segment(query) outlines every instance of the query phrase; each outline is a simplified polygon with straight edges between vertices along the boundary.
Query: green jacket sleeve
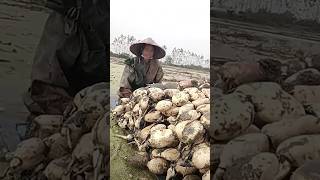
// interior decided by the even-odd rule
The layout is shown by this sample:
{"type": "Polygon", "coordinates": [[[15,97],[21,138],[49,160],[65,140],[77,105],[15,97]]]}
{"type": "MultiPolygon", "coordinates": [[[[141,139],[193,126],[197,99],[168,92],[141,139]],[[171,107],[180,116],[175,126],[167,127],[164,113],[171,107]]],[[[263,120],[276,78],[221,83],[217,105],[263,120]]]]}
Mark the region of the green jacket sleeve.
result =
{"type": "Polygon", "coordinates": [[[159,67],[154,81],[156,82],[154,83],[158,83],[162,82],[162,81],[164,74],[161,64],[159,67]]]}

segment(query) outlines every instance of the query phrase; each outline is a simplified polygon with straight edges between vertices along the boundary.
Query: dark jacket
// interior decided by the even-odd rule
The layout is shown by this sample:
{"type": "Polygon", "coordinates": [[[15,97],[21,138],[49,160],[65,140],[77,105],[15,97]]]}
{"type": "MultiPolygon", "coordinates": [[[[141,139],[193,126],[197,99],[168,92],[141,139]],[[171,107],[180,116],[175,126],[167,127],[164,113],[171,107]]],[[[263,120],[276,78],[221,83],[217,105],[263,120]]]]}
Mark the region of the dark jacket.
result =
{"type": "Polygon", "coordinates": [[[137,89],[141,87],[145,87],[147,84],[158,83],[162,81],[164,75],[162,67],[159,61],[157,60],[149,60],[147,64],[141,57],[138,57],[126,60],[125,64],[126,64],[121,78],[119,92],[119,97],[124,97],[129,95],[124,95],[123,91],[124,92],[132,92],[137,89]]]}

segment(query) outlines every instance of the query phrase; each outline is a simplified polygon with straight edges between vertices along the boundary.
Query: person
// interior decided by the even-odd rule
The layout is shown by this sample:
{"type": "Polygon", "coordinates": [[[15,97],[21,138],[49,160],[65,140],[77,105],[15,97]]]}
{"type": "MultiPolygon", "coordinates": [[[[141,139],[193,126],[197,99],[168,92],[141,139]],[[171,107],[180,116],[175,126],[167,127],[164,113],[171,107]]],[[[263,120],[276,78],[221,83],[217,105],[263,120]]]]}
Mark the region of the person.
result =
{"type": "Polygon", "coordinates": [[[23,97],[24,104],[31,114],[29,119],[42,114],[62,115],[67,107],[72,103],[73,96],[79,91],[84,88],[99,82],[109,82],[108,71],[108,64],[107,59],[109,38],[108,31],[108,20],[109,16],[108,11],[108,3],[104,0],[47,0],[46,5],[51,11],[47,20],[39,43],[34,57],[31,75],[31,85],[23,97]]]}
{"type": "Polygon", "coordinates": [[[137,57],[127,59],[125,62],[125,67],[121,78],[119,90],[118,94],[120,98],[130,97],[133,91],[139,88],[144,87],[148,84],[156,83],[160,83],[162,81],[164,74],[162,67],[159,61],[159,59],[163,58],[166,54],[165,50],[160,46],[151,38],[147,38],[137,43],[135,43],[130,46],[130,51],[137,57]]]}

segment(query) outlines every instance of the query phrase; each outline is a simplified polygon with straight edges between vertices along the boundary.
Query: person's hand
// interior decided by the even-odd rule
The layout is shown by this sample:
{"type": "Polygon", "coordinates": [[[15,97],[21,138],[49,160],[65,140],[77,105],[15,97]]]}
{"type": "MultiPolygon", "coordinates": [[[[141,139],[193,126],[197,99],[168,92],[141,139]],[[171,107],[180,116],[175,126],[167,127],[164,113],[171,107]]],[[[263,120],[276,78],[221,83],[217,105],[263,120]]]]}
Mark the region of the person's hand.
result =
{"type": "Polygon", "coordinates": [[[130,98],[131,94],[132,96],[132,91],[130,89],[126,88],[120,88],[119,93],[119,97],[122,98],[130,98]]]}

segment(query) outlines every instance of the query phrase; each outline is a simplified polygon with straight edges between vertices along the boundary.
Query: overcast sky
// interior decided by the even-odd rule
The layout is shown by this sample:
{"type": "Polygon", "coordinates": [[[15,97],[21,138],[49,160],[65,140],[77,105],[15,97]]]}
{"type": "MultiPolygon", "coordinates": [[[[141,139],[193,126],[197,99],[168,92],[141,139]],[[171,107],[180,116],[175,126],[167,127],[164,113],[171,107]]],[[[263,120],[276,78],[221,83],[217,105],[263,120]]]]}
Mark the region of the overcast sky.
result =
{"type": "Polygon", "coordinates": [[[204,0],[196,1],[194,0],[111,0],[110,3],[111,18],[110,16],[111,26],[111,43],[113,39],[121,34],[128,35],[132,35],[139,40],[143,39],[147,37],[152,37],[158,44],[167,46],[170,51],[174,47],[186,49],[208,58],[210,54],[210,0],[204,0]]]}

